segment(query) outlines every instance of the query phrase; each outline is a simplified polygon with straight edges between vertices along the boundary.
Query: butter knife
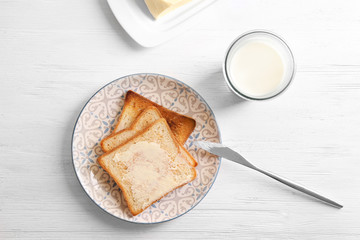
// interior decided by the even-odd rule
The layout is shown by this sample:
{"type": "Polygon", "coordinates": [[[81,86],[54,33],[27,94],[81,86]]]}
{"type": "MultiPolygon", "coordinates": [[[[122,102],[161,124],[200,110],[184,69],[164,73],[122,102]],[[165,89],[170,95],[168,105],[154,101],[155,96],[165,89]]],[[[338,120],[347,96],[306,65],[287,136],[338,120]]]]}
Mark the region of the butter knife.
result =
{"type": "Polygon", "coordinates": [[[343,207],[342,205],[311,190],[292,181],[278,175],[265,170],[255,166],[244,158],[237,152],[221,144],[204,141],[194,141],[194,145],[201,148],[212,154],[222,157],[240,164],[257,171],[266,175],[288,186],[297,190],[313,197],[329,205],[339,209],[343,207]]]}

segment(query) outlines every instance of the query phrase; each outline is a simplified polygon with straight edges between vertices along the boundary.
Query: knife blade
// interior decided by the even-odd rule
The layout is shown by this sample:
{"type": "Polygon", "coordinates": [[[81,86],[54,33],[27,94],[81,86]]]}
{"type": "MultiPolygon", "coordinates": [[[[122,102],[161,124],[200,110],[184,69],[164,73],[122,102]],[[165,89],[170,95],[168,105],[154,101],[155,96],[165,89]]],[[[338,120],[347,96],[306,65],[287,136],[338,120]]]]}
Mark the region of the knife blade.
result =
{"type": "Polygon", "coordinates": [[[194,141],[194,145],[205,150],[206,151],[212,154],[222,157],[240,164],[257,171],[262,173],[282,183],[299,191],[315,198],[331,206],[338,208],[342,208],[342,205],[307,188],[301,185],[290,180],[268,171],[255,166],[238,153],[230,148],[219,143],[215,143],[206,141],[194,141]]]}

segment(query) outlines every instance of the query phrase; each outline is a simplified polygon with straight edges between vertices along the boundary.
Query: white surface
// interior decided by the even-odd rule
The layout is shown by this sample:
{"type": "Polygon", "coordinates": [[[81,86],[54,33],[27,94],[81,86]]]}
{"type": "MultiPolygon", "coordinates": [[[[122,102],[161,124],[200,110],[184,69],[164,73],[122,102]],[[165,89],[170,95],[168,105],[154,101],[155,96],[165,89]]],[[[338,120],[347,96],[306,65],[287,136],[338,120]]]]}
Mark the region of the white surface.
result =
{"type": "Polygon", "coordinates": [[[274,1],[248,0],[218,1],[206,10],[202,21],[184,34],[156,48],[146,49],[138,46],[121,28],[112,14],[105,0],[54,1],[38,0],[0,0],[0,124],[0,239],[7,239],[150,239],[195,238],[272,239],[360,239],[360,150],[359,146],[360,134],[360,33],[360,2],[356,0],[314,1],[310,2],[280,0],[274,1]],[[92,203],[77,181],[71,164],[70,143],[74,123],[83,105],[96,90],[117,77],[136,72],[158,72],[180,79],[194,88],[206,99],[213,109],[222,131],[223,142],[240,151],[256,164],[304,184],[344,204],[344,209],[337,210],[312,200],[269,179],[234,163],[223,160],[217,180],[206,198],[191,212],[173,221],[163,224],[148,226],[129,224],[109,216],[92,203]],[[284,94],[269,102],[242,102],[228,90],[222,76],[221,66],[225,51],[231,41],[242,32],[255,28],[268,29],[280,34],[291,46],[296,58],[298,71],[294,82],[284,94]]]}
{"type": "Polygon", "coordinates": [[[184,32],[192,26],[197,24],[201,17],[200,12],[212,4],[216,0],[194,0],[164,16],[156,20],[154,18],[150,13],[144,1],[145,0],[124,0],[120,1],[116,0],[108,0],[109,5],[118,21],[124,29],[136,42],[145,47],[151,47],[156,46],[169,40],[184,32]]]}

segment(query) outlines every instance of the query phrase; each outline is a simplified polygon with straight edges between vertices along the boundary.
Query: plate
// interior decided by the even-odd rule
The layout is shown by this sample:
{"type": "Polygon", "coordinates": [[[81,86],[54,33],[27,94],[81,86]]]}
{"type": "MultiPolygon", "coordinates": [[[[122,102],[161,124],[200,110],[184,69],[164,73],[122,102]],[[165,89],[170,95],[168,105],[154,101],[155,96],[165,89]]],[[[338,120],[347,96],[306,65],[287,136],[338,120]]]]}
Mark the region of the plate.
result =
{"type": "Polygon", "coordinates": [[[215,181],[220,165],[221,159],[201,149],[196,148],[193,144],[193,140],[203,140],[215,142],[221,142],[220,132],[213,112],[205,101],[195,90],[183,83],[173,78],[157,74],[135,74],[120,78],[108,84],[95,93],[84,106],[76,122],[73,133],[72,146],[72,158],[75,171],[81,185],[89,197],[103,210],[117,218],[136,223],[159,223],[174,219],[186,213],[198,204],[206,195],[215,181]],[[103,154],[99,142],[112,131],[121,112],[124,101],[126,90],[132,90],[165,107],[177,112],[191,117],[196,120],[196,127],[185,144],[186,148],[198,162],[197,170],[197,179],[173,191],[138,215],[132,216],[120,189],[106,171],[101,168],[97,161],[98,156],[103,154]]]}
{"type": "Polygon", "coordinates": [[[144,47],[152,47],[160,44],[170,39],[183,32],[195,24],[199,17],[197,14],[217,0],[194,0],[157,20],[154,19],[150,13],[144,1],[145,0],[108,0],[108,3],[113,13],[126,32],[137,42],[144,47]]]}

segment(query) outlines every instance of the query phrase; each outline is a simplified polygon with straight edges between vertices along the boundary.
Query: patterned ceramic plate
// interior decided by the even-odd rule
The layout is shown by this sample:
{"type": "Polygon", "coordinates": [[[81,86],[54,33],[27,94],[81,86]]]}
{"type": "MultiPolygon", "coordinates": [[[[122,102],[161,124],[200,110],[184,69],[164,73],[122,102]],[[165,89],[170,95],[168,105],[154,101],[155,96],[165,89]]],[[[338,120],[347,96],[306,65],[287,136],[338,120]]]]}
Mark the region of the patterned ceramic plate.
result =
{"type": "Polygon", "coordinates": [[[101,208],[113,216],[127,221],[139,223],[158,223],[174,219],[186,213],[198,204],[206,195],[215,180],[220,164],[220,159],[208,153],[201,149],[197,149],[193,144],[193,140],[204,140],[216,142],[221,142],[219,130],[213,113],[202,97],[191,88],[178,80],[163,75],[151,74],[136,74],[117,79],[99,90],[87,103],[82,110],[75,125],[72,142],[72,154],[75,171],[80,183],[90,198],[101,208]],[[130,213],[121,191],[109,174],[101,168],[96,159],[103,153],[99,144],[100,140],[107,136],[113,130],[124,103],[125,94],[127,90],[132,90],[163,106],[180,113],[190,116],[196,120],[196,127],[186,143],[185,146],[198,162],[196,179],[190,183],[173,191],[141,213],[134,217],[130,213]]]}

